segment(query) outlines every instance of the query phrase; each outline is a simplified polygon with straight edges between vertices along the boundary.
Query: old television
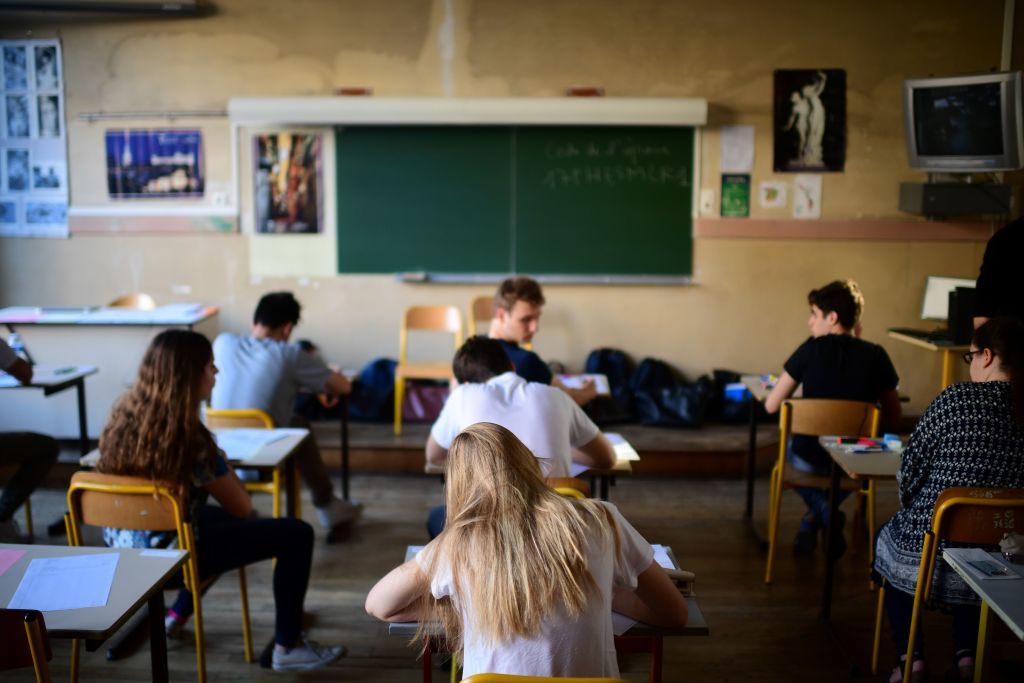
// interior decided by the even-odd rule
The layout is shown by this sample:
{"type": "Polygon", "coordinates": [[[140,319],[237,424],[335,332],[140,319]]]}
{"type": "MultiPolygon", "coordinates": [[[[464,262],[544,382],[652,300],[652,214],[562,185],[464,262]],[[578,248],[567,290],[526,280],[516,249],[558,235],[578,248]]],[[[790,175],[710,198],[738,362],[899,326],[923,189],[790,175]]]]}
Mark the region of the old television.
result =
{"type": "Polygon", "coordinates": [[[1024,127],[1022,123],[1021,71],[907,80],[904,84],[904,106],[908,159],[912,168],[930,172],[953,173],[971,173],[1015,170],[1021,168],[1024,157],[1024,127]]]}

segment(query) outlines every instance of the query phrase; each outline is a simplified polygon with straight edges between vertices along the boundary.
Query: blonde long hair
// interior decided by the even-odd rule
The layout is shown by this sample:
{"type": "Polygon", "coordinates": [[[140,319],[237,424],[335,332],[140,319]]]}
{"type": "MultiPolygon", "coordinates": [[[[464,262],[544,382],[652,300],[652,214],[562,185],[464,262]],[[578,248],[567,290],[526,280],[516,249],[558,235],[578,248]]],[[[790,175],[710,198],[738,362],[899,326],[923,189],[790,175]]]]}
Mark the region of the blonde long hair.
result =
{"type": "Polygon", "coordinates": [[[417,637],[426,643],[426,623],[441,623],[449,652],[461,652],[464,638],[463,610],[476,629],[472,635],[490,647],[511,641],[515,637],[533,637],[540,633],[546,619],[555,614],[579,617],[598,588],[587,564],[587,538],[611,528],[616,558],[620,548],[614,520],[606,508],[595,501],[564,498],[545,483],[535,456],[508,429],[492,423],[478,423],[462,431],[454,440],[448,454],[446,494],[447,510],[446,528],[435,541],[436,551],[428,557],[425,572],[428,582],[444,563],[451,568],[454,599],[425,600],[417,637]]]}
{"type": "Polygon", "coordinates": [[[199,333],[182,330],[168,330],[155,337],[143,357],[136,382],[117,402],[99,440],[101,456],[96,469],[103,473],[130,475],[172,482],[181,496],[187,499],[196,463],[211,462],[216,453],[216,445],[211,433],[200,421],[200,384],[206,366],[213,357],[210,342],[199,333]]]}

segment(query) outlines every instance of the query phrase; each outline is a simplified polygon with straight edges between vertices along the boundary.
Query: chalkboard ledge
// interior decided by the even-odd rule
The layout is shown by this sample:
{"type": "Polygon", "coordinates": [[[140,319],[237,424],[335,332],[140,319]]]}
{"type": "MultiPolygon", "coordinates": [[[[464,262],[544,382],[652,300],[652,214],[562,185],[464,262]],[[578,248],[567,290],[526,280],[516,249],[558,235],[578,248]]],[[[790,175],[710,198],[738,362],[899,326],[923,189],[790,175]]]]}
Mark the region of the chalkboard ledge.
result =
{"type": "MultiPolygon", "coordinates": [[[[591,285],[664,285],[687,286],[695,284],[691,276],[675,275],[593,275],[557,274],[529,275],[542,284],[591,285]]],[[[394,274],[397,281],[410,284],[497,284],[517,273],[483,273],[479,274],[461,273],[408,272],[394,274]]]]}

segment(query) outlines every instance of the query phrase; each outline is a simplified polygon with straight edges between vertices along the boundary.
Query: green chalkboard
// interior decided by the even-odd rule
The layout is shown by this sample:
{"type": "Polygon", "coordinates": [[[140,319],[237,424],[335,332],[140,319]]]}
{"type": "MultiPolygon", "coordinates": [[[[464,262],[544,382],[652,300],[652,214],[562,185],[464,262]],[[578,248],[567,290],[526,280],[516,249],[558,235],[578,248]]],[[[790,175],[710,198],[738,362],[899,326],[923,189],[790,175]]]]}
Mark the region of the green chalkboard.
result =
{"type": "Polygon", "coordinates": [[[363,126],[337,128],[338,265],[341,273],[422,272],[440,274],[499,274],[518,272],[540,275],[593,276],[688,276],[692,267],[691,210],[694,136],[692,128],[632,126],[363,126]]]}

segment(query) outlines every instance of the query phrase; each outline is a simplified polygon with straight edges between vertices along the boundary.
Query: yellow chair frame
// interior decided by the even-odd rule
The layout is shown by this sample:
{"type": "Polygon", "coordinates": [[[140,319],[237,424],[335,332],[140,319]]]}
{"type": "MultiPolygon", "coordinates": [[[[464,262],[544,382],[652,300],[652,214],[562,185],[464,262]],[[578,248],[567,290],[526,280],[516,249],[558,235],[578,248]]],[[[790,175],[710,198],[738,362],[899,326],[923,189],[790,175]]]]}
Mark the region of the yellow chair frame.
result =
{"type": "Polygon", "coordinates": [[[0,609],[0,634],[4,635],[4,649],[0,654],[0,671],[33,666],[37,683],[50,683],[51,679],[48,661],[53,657],[47,633],[43,614],[36,610],[0,609]],[[24,641],[17,640],[19,630],[24,636],[24,641]]]}
{"type": "MultiPolygon", "coordinates": [[[[202,589],[217,578],[213,577],[203,583],[199,581],[195,537],[192,524],[186,520],[182,502],[166,482],[153,482],[144,478],[79,471],[73,475],[68,492],[68,512],[65,518],[70,546],[82,546],[81,524],[154,531],[173,531],[177,533],[179,547],[190,554],[183,567],[184,585],[191,593],[193,601],[197,667],[199,683],[206,683],[207,678],[202,609],[202,589]]],[[[247,592],[246,567],[238,567],[245,657],[246,663],[254,662],[247,592]]],[[[72,683],[78,680],[80,641],[75,639],[72,648],[71,677],[72,683]]]]}
{"type": "MultiPolygon", "coordinates": [[[[857,436],[877,436],[879,426],[880,412],[876,405],[866,402],[826,399],[789,399],[782,404],[779,424],[780,432],[779,455],[770,475],[769,490],[768,552],[764,582],[770,585],[776,551],[782,493],[784,489],[799,487],[830,488],[829,476],[820,476],[799,472],[790,467],[786,460],[787,444],[791,435],[795,434],[815,436],[832,435],[857,436]]],[[[865,486],[861,482],[844,479],[841,484],[844,489],[857,491],[867,508],[868,526],[869,560],[873,558],[873,543],[875,520],[874,482],[868,481],[865,486]]]]}
{"type": "MultiPolygon", "coordinates": [[[[930,594],[941,540],[957,543],[996,546],[1006,532],[1024,533],[1024,515],[998,515],[999,511],[1024,510],[1024,489],[1011,489],[952,487],[943,491],[937,498],[933,511],[931,526],[924,536],[913,607],[910,631],[906,652],[912,654],[923,605],[930,602],[930,594]]],[[[979,629],[975,658],[975,681],[980,682],[983,677],[985,647],[988,636],[987,629],[989,614],[988,604],[982,601],[979,629]]],[[[871,672],[877,674],[880,645],[885,584],[884,580],[878,592],[872,655],[871,672]]],[[[909,681],[913,660],[913,656],[907,656],[902,680],[909,681]]]]}
{"type": "MultiPolygon", "coordinates": [[[[260,409],[216,409],[207,407],[206,412],[206,420],[208,428],[244,428],[273,429],[275,425],[269,414],[260,409]]],[[[242,481],[247,492],[254,493],[269,493],[272,497],[273,517],[282,517],[282,493],[284,488],[280,469],[274,469],[270,481],[242,481]]],[[[292,493],[296,508],[296,516],[301,519],[301,479],[299,475],[297,461],[293,457],[290,465],[293,469],[294,476],[292,477],[294,489],[292,493]]]]}
{"type": "Polygon", "coordinates": [[[454,306],[413,306],[406,309],[400,326],[399,358],[395,373],[394,434],[401,435],[402,406],[404,401],[406,381],[410,379],[454,380],[454,375],[450,361],[439,363],[408,363],[408,331],[429,331],[451,333],[454,337],[454,347],[457,351],[463,343],[463,330],[462,317],[458,308],[454,306]]]}
{"type": "Polygon", "coordinates": [[[577,478],[571,477],[548,477],[545,481],[550,486],[559,494],[565,496],[580,499],[585,499],[590,497],[590,489],[586,482],[577,478]]]}

